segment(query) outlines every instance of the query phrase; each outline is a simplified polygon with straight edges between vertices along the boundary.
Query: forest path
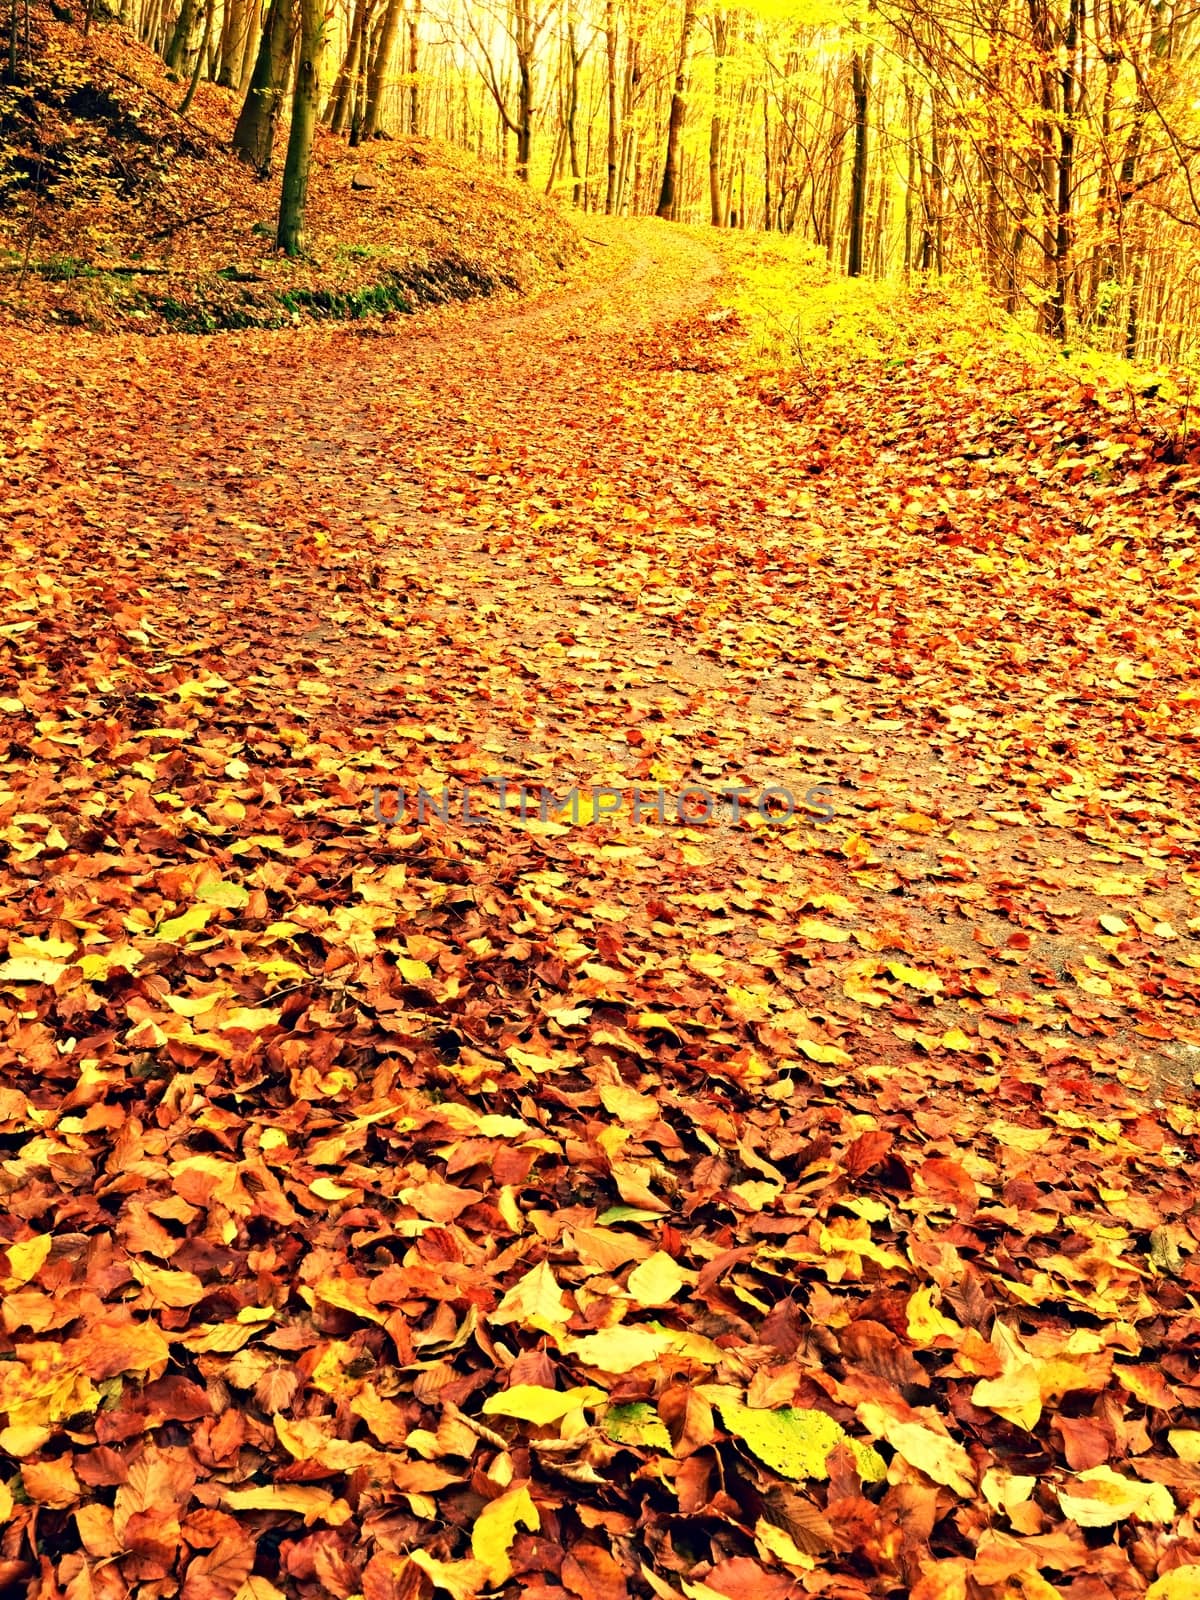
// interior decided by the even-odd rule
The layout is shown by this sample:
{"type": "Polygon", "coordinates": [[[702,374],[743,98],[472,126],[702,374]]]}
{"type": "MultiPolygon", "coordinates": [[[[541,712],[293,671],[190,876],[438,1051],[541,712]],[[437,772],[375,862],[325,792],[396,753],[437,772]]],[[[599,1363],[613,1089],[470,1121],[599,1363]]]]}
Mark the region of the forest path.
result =
{"type": "MultiPolygon", "coordinates": [[[[716,257],[700,238],[659,225],[590,224],[605,271],[583,287],[513,311],[480,304],[421,317],[382,338],[353,327],[195,340],[77,340],[68,383],[55,381],[49,340],[23,368],[45,414],[37,519],[55,531],[48,568],[71,572],[93,618],[110,613],[164,674],[183,663],[191,683],[215,673],[224,732],[251,726],[278,755],[301,735],[273,736],[281,722],[346,754],[340,823],[357,835],[372,824],[370,790],[450,786],[457,814],[465,788],[496,834],[496,797],[483,782],[620,790],[620,812],[588,825],[504,822],[514,849],[545,848],[609,908],[597,926],[651,968],[664,925],[710,954],[707,976],[758,974],[775,988],[735,1002],[767,1051],[792,1055],[796,1040],[774,1025],[781,1006],[803,1038],[844,1040],[854,1056],[911,1084],[1023,1064],[1031,1082],[1087,1067],[1153,1091],[1190,1082],[1200,1041],[1187,952],[1197,890],[1170,851],[1169,762],[1139,764],[1110,743],[1111,704],[1065,692],[1077,646],[1042,600],[1061,574],[1032,568],[997,593],[985,563],[896,529],[893,512],[798,451],[795,425],[760,404],[741,371],[716,257]],[[674,798],[687,787],[787,790],[795,821],[736,821],[724,801],[704,826],[685,827],[674,798]],[[668,817],[632,816],[632,792],[663,788],[668,817]]],[[[467,851],[482,848],[460,818],[449,825],[467,851]]]]}

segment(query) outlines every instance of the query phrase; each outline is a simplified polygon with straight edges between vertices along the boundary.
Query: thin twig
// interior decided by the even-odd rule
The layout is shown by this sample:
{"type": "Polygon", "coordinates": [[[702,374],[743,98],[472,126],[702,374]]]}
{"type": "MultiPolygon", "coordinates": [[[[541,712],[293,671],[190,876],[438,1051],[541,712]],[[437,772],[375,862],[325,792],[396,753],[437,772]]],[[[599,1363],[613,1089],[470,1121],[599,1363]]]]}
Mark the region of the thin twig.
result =
{"type": "Polygon", "coordinates": [[[233,208],[237,202],[230,202],[225,205],[217,207],[211,207],[175,221],[164,228],[158,230],[146,236],[149,241],[155,242],[168,237],[175,232],[206,218],[222,214],[233,208]]]}

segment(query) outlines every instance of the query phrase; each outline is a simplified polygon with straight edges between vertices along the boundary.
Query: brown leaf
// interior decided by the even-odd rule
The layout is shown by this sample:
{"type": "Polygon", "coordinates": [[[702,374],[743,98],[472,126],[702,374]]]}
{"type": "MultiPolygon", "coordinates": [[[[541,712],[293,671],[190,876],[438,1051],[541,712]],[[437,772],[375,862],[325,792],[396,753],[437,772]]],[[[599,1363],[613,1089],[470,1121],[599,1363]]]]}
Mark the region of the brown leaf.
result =
{"type": "Polygon", "coordinates": [[[561,1575],[563,1586],[582,1600],[626,1600],[628,1591],[625,1577],[620,1567],[611,1555],[599,1546],[587,1541],[581,1541],[568,1550],[563,1561],[561,1575]]]}
{"type": "Polygon", "coordinates": [[[187,1567],[180,1600],[231,1600],[249,1576],[255,1561],[255,1546],[249,1539],[243,1536],[222,1539],[210,1550],[195,1557],[187,1567]]]}
{"type": "Polygon", "coordinates": [[[689,1385],[673,1384],[665,1388],[658,1401],[658,1412],[671,1438],[673,1451],[678,1460],[691,1455],[697,1450],[711,1443],[716,1431],[712,1409],[689,1385]]]}

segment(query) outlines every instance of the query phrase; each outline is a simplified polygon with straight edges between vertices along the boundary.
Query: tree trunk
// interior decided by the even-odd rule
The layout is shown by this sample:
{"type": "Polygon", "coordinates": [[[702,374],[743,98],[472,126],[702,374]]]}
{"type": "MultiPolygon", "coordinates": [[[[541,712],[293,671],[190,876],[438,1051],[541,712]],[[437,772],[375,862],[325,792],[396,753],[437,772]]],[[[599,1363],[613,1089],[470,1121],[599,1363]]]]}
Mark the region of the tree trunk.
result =
{"type": "Polygon", "coordinates": [[[726,220],[726,206],[721,183],[722,137],[722,77],[728,38],[728,21],[724,12],[717,10],[713,19],[715,63],[714,70],[713,109],[710,127],[709,152],[709,179],[710,219],[713,227],[723,228],[726,220]]]}
{"type": "Polygon", "coordinates": [[[1001,201],[1000,182],[1002,167],[1000,124],[1002,109],[999,60],[1001,15],[998,7],[992,14],[989,23],[988,50],[985,69],[985,96],[984,113],[987,119],[987,137],[982,153],[982,164],[985,189],[984,252],[988,283],[993,291],[999,291],[1003,282],[1004,229],[1001,218],[1001,201]]]}
{"type": "Polygon", "coordinates": [[[371,0],[359,0],[354,11],[345,55],[335,81],[333,90],[325,111],[325,120],[334,133],[344,133],[348,121],[351,90],[356,78],[368,13],[371,5],[371,0]]]}
{"type": "Polygon", "coordinates": [[[358,56],[350,87],[349,147],[356,147],[362,142],[367,104],[369,68],[379,30],[368,13],[361,38],[358,56]]]}
{"type": "Polygon", "coordinates": [[[852,93],[854,109],[854,140],[851,179],[851,190],[848,232],[847,273],[851,278],[861,276],[863,270],[867,188],[868,146],[869,77],[871,54],[869,47],[865,57],[856,51],[852,58],[852,93]]]}
{"type": "Polygon", "coordinates": [[[679,147],[686,114],[685,92],[690,41],[695,22],[696,0],[684,0],[684,11],[674,88],[671,100],[663,174],[656,214],[661,218],[674,220],[678,214],[679,160],[679,147]]]}
{"type": "Polygon", "coordinates": [[[419,36],[418,29],[421,12],[421,0],[413,0],[411,13],[408,18],[409,120],[409,134],[416,137],[420,131],[418,74],[419,64],[419,36]]]}
{"type": "Polygon", "coordinates": [[[311,164],[313,139],[318,116],[320,84],[320,56],[323,45],[324,0],[301,0],[300,45],[287,152],[283,177],[277,236],[278,247],[291,257],[300,255],[303,245],[303,229],[311,164]]]}
{"type": "Polygon", "coordinates": [[[608,118],[606,152],[607,174],[606,180],[605,213],[610,216],[616,208],[618,182],[617,41],[616,13],[614,0],[606,0],[605,11],[605,32],[607,67],[607,90],[608,118]]]}
{"type": "Polygon", "coordinates": [[[513,130],[516,137],[516,178],[525,183],[529,183],[532,150],[534,73],[534,55],[539,29],[533,13],[534,0],[513,0],[511,32],[515,49],[518,84],[518,106],[516,123],[513,130]]]}
{"type": "Polygon", "coordinates": [[[383,123],[383,96],[386,88],[401,17],[401,0],[387,0],[374,57],[370,65],[363,138],[380,138],[388,136],[383,123]]]}
{"type": "Polygon", "coordinates": [[[770,232],[773,207],[772,202],[772,168],[769,91],[764,83],[763,90],[763,143],[764,209],[763,228],[765,232],[770,232]]]}
{"type": "Polygon", "coordinates": [[[1073,229],[1072,207],[1075,145],[1076,55],[1079,30],[1079,0],[1071,0],[1060,77],[1061,108],[1054,260],[1054,286],[1051,304],[1051,333],[1060,341],[1066,339],[1067,323],[1066,318],[1073,229]]]}
{"type": "Polygon", "coordinates": [[[293,0],[272,0],[261,37],[253,74],[233,136],[233,150],[244,160],[255,167],[261,176],[268,176],[271,166],[276,128],[282,105],[294,34],[293,0]]]}
{"type": "Polygon", "coordinates": [[[194,26],[196,10],[195,0],[183,0],[179,15],[164,54],[164,61],[169,71],[178,72],[181,68],[194,26]]]}
{"type": "Polygon", "coordinates": [[[213,29],[215,8],[215,0],[207,0],[204,32],[187,91],[179,109],[179,116],[186,117],[191,107],[198,85],[206,52],[213,29]]]}
{"type": "Polygon", "coordinates": [[[244,97],[248,90],[257,52],[263,21],[259,0],[249,0],[246,16],[246,28],[241,50],[240,64],[235,86],[244,97]]]}
{"type": "Polygon", "coordinates": [[[580,70],[582,55],[577,46],[574,18],[569,18],[567,25],[567,40],[569,55],[569,78],[567,88],[566,117],[566,137],[573,183],[573,204],[578,208],[581,204],[581,177],[578,152],[577,127],[580,70]]]}
{"type": "Polygon", "coordinates": [[[218,51],[219,65],[216,80],[221,87],[233,88],[236,64],[240,64],[241,44],[241,30],[245,23],[246,0],[226,0],[223,9],[221,28],[219,34],[218,51]]]}

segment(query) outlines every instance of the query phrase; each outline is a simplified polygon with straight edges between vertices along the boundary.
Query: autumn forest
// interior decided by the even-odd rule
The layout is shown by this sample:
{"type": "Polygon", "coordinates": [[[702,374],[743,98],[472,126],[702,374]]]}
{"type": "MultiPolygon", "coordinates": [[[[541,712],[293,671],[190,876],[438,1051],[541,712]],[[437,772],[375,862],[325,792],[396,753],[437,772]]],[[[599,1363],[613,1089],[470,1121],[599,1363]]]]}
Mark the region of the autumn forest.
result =
{"type": "Polygon", "coordinates": [[[1200,17],[1161,0],[0,0],[0,1600],[1200,1600],[1200,436],[1200,17]]]}
{"type": "MultiPolygon", "coordinates": [[[[1195,357],[1199,207],[1193,170],[1200,141],[1196,88],[1197,19],[1187,6],[1038,0],[940,5],[773,0],[739,9],[602,0],[588,6],[557,0],[473,0],[425,9],[422,0],[347,0],[324,13],[314,0],[309,31],[320,34],[328,81],[314,94],[313,112],[353,142],[390,132],[425,133],[458,144],[587,211],[664,217],[794,235],[851,277],[897,278],[929,273],[985,283],[1011,313],[1027,313],[1046,332],[1157,361],[1195,357]]],[[[198,71],[247,96],[234,141],[253,162],[265,161],[264,124],[276,117],[288,87],[298,23],[293,0],[261,9],[251,0],[185,0],[177,14],[161,0],[129,0],[122,17],[177,70],[198,71]]]]}

